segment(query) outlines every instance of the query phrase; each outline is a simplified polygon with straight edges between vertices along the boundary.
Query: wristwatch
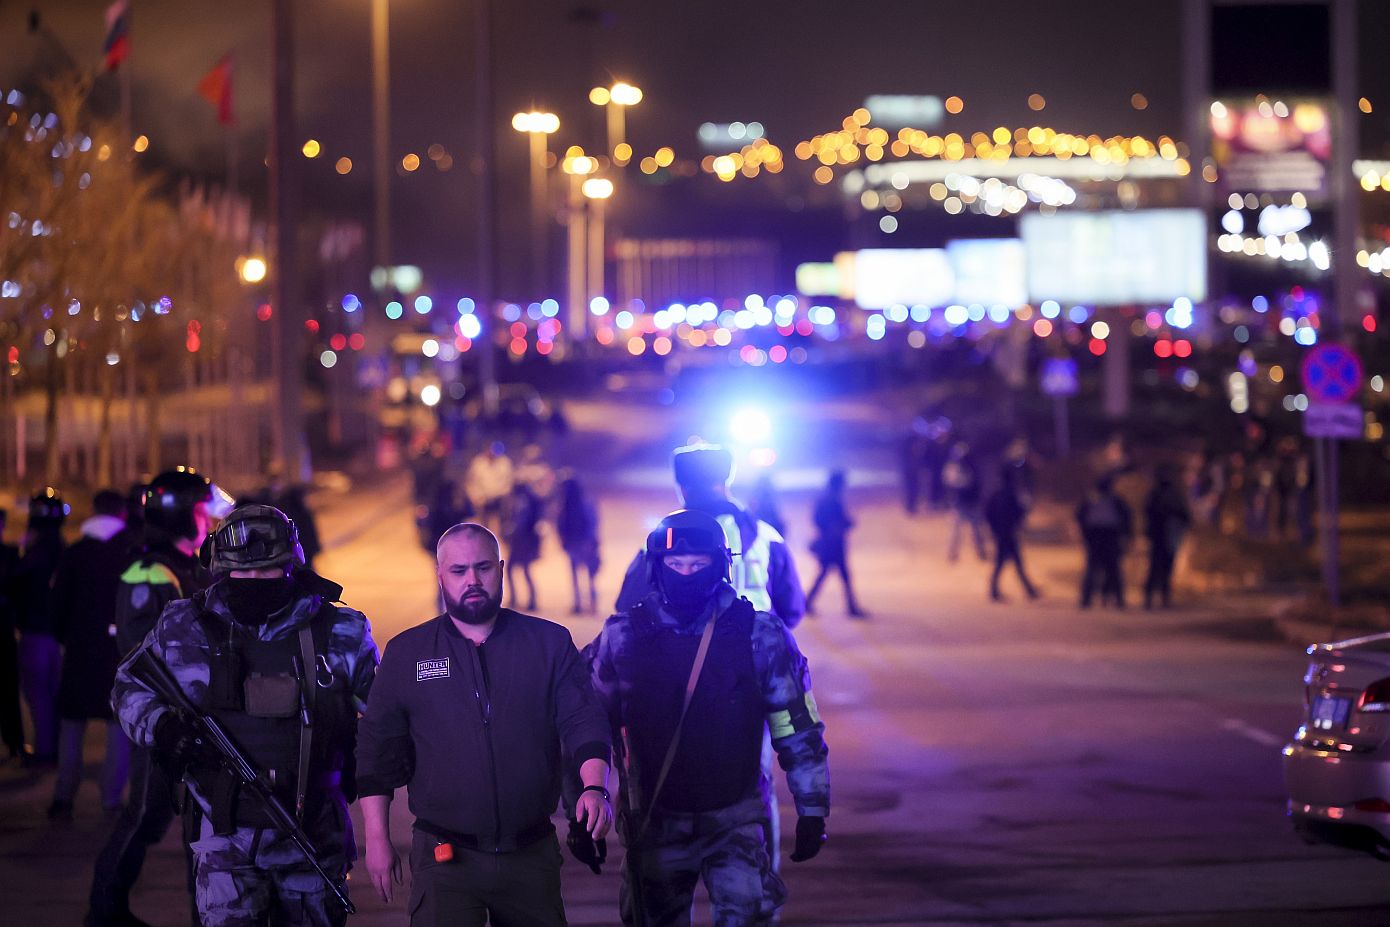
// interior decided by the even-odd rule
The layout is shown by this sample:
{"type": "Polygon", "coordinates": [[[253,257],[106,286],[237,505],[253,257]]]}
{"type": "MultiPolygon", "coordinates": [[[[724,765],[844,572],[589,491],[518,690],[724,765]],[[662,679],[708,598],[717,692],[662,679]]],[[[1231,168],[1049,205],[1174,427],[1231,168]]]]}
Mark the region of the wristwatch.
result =
{"type": "Polygon", "coordinates": [[[583,788],[581,792],[595,791],[600,793],[605,801],[611,801],[611,797],[607,788],[601,785],[588,785],[583,788]]]}

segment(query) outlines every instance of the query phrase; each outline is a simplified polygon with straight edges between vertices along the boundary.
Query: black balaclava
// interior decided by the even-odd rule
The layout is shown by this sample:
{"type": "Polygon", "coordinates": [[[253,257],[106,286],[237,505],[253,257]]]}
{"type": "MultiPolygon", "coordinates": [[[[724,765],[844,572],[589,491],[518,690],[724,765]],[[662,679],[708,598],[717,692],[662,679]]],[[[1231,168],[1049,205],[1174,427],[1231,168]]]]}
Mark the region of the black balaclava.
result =
{"type": "Polygon", "coordinates": [[[223,582],[223,598],[229,609],[234,620],[243,624],[262,624],[291,604],[295,597],[295,586],[292,577],[285,576],[268,579],[227,577],[223,582]]]}
{"type": "Polygon", "coordinates": [[[665,605],[678,617],[690,619],[700,615],[711,601],[724,575],[723,565],[713,561],[710,565],[688,575],[679,573],[662,564],[658,573],[658,583],[665,605]]]}

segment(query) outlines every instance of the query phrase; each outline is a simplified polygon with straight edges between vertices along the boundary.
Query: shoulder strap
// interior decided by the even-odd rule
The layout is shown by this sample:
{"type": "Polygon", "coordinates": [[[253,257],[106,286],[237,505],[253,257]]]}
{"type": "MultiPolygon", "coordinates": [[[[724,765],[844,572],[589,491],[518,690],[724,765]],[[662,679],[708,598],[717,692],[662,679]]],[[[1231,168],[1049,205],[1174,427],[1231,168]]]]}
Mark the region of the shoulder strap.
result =
{"type": "Polygon", "coordinates": [[[681,713],[654,786],[642,824],[638,832],[637,841],[645,833],[663,786],[671,769],[678,747],[682,729],[708,653],[715,626],[721,614],[715,614],[706,622],[687,684],[681,713]]]}

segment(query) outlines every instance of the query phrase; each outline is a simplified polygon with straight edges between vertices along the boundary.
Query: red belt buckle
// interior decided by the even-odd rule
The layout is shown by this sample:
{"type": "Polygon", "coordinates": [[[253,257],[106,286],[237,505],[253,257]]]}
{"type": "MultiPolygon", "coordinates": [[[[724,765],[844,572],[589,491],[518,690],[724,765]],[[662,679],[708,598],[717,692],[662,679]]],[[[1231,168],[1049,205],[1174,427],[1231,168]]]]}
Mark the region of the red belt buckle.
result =
{"type": "Polygon", "coordinates": [[[453,860],[454,856],[454,847],[450,842],[438,843],[434,849],[434,858],[437,863],[445,863],[453,860]]]}

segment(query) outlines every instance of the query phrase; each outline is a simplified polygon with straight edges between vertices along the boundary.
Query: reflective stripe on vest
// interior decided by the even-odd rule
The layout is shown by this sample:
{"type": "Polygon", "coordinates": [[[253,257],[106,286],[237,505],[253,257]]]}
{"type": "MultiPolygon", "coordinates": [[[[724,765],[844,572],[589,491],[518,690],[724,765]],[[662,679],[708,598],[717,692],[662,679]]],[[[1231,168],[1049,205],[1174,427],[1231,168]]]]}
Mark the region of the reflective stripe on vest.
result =
{"type": "Polygon", "coordinates": [[[756,521],[757,532],[754,540],[747,551],[742,551],[742,537],[738,522],[734,516],[726,514],[716,517],[724,530],[733,557],[732,570],[732,584],[738,593],[749,600],[756,610],[766,612],[771,611],[772,606],[769,589],[771,543],[782,540],[779,533],[764,521],[756,521]]]}
{"type": "Polygon", "coordinates": [[[172,585],[178,590],[180,585],[174,571],[166,565],[156,561],[140,561],[133,563],[120,577],[122,582],[131,585],[145,584],[156,585],[172,585]]]}

